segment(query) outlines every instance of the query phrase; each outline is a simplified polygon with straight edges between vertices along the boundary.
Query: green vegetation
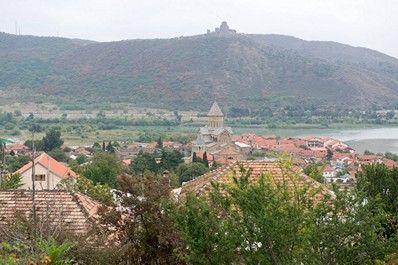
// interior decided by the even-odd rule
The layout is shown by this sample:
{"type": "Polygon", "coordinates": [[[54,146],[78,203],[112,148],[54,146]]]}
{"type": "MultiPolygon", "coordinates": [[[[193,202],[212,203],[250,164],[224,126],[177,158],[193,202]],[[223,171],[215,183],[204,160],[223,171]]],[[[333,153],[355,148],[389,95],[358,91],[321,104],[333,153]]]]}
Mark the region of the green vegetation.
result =
{"type": "Polygon", "coordinates": [[[318,164],[312,163],[314,164],[309,164],[304,167],[303,170],[304,174],[319,182],[320,183],[324,183],[323,172],[324,167],[325,169],[325,165],[321,166],[316,165],[318,164]]]}
{"type": "Polygon", "coordinates": [[[60,131],[55,129],[56,128],[51,128],[46,134],[43,138],[43,150],[47,152],[53,151],[56,148],[60,148],[62,145],[64,141],[61,138],[61,133],[60,131]]]}
{"type": "Polygon", "coordinates": [[[202,163],[196,163],[198,162],[194,163],[188,164],[185,163],[181,164],[176,168],[175,173],[178,177],[179,182],[180,186],[183,182],[186,182],[206,173],[209,172],[209,168],[207,167],[202,163]]]}
{"type": "MultiPolygon", "coordinates": [[[[89,110],[100,118],[107,117],[104,110],[112,110],[111,103],[133,103],[142,107],[146,106],[167,108],[173,111],[176,125],[183,121],[180,111],[192,109],[207,110],[203,100],[212,98],[216,87],[225,106],[234,106],[231,110],[231,116],[248,116],[257,112],[264,116],[277,112],[290,105],[294,108],[305,105],[304,111],[311,108],[328,110],[339,109],[392,109],[396,106],[397,98],[394,85],[382,81],[396,78],[395,74],[398,68],[397,59],[373,52],[335,43],[309,42],[284,36],[240,34],[228,36],[208,35],[169,39],[144,40],[128,42],[94,43],[87,45],[69,39],[59,38],[43,38],[28,36],[16,36],[0,33],[0,47],[3,52],[0,70],[0,89],[13,92],[1,98],[2,103],[13,102],[43,102],[43,98],[57,104],[62,111],[87,110],[96,104],[96,108],[89,110]],[[90,55],[101,53],[101,60],[90,55]],[[371,102],[361,100],[365,98],[374,98],[371,102]],[[227,72],[228,82],[224,81],[227,72]]],[[[386,119],[392,120],[396,114],[389,112],[386,119]]],[[[60,120],[69,117],[60,115],[60,120]]]]}
{"type": "Polygon", "coordinates": [[[22,176],[20,174],[16,173],[17,174],[10,174],[10,176],[6,177],[6,189],[9,190],[14,189],[18,189],[22,186],[23,186],[22,180],[22,176]]]}
{"type": "MultiPolygon", "coordinates": [[[[233,185],[219,185],[213,183],[213,189],[207,197],[200,197],[190,194],[179,207],[175,209],[175,219],[188,250],[180,253],[189,264],[229,264],[233,263],[256,264],[383,264],[383,260],[388,260],[395,251],[396,240],[383,238],[385,212],[381,209],[375,208],[381,202],[376,198],[371,198],[362,193],[349,194],[335,190],[335,197],[325,194],[321,202],[314,199],[319,190],[309,187],[293,187],[286,182],[277,185],[269,175],[264,175],[256,182],[250,180],[250,173],[243,170],[235,176],[233,185]]],[[[294,180],[297,176],[293,174],[289,176],[294,180]]]]}
{"type": "Polygon", "coordinates": [[[70,251],[75,245],[75,244],[67,240],[59,244],[54,238],[48,238],[47,240],[43,239],[39,241],[37,245],[38,249],[37,253],[33,253],[30,245],[16,240],[15,242],[9,243],[5,242],[0,245],[0,264],[33,264],[42,265],[46,264],[63,265],[70,265],[75,264],[74,260],[67,257],[70,251]]]}
{"type": "MultiPolygon", "coordinates": [[[[357,179],[357,187],[359,191],[363,192],[368,200],[381,200],[381,208],[384,212],[383,218],[381,221],[385,228],[384,232],[384,236],[388,238],[394,238],[398,236],[398,221],[396,217],[398,212],[398,184],[397,180],[398,176],[398,168],[396,167],[389,169],[383,164],[378,163],[373,165],[365,165],[362,171],[358,172],[356,177],[357,179]]],[[[375,208],[372,210],[376,213],[380,209],[375,208]]]]}
{"type": "Polygon", "coordinates": [[[123,170],[121,163],[119,159],[115,153],[109,153],[100,151],[95,153],[92,161],[88,164],[82,166],[78,172],[85,177],[90,180],[95,184],[99,183],[100,184],[106,184],[113,188],[116,187],[116,178],[123,170]]]}
{"type": "Polygon", "coordinates": [[[83,176],[81,176],[75,180],[70,178],[62,181],[59,185],[60,188],[68,190],[72,190],[80,192],[101,203],[108,206],[114,206],[114,198],[110,188],[108,184],[95,183],[91,180],[83,176]]]}
{"type": "Polygon", "coordinates": [[[135,175],[141,175],[147,171],[157,174],[161,174],[164,170],[168,170],[169,172],[173,172],[180,164],[184,163],[183,159],[183,154],[175,150],[171,151],[167,151],[162,149],[160,154],[155,153],[153,154],[142,152],[134,159],[130,165],[130,168],[135,175]]]}
{"type": "MultiPolygon", "coordinates": [[[[35,248],[32,242],[32,222],[24,217],[0,232],[3,243],[0,248],[0,262],[7,264],[28,264],[29,260],[40,264],[119,264],[290,264],[393,264],[398,249],[396,220],[398,191],[393,185],[398,173],[396,168],[391,170],[381,165],[369,165],[358,176],[358,186],[351,192],[340,191],[334,186],[334,195],[324,191],[322,186],[318,187],[294,185],[288,182],[276,183],[271,175],[265,174],[255,180],[251,178],[251,172],[242,167],[232,178],[232,183],[224,184],[212,183],[211,188],[200,195],[189,193],[178,202],[171,198],[168,178],[148,172],[136,176],[124,174],[117,175],[116,190],[112,195],[108,186],[96,184],[85,178],[79,179],[77,183],[68,183],[96,199],[107,198],[103,202],[110,206],[101,209],[102,227],[112,228],[109,235],[93,232],[79,236],[57,234],[51,238],[42,233],[35,248]],[[118,204],[112,204],[114,195],[118,204]],[[116,225],[118,233],[113,232],[116,225]]],[[[292,171],[290,161],[282,161],[281,166],[292,182],[300,178],[292,171]]]]}

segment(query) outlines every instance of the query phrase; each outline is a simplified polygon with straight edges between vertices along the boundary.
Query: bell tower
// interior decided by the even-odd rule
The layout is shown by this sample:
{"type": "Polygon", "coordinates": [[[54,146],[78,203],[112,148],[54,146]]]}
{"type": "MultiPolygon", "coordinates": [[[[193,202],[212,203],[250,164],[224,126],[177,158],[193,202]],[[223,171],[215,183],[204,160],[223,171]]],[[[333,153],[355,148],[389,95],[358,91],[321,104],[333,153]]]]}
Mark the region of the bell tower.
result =
{"type": "Polygon", "coordinates": [[[211,129],[223,128],[223,124],[224,116],[217,102],[215,100],[210,110],[207,115],[208,119],[208,128],[211,129]]]}

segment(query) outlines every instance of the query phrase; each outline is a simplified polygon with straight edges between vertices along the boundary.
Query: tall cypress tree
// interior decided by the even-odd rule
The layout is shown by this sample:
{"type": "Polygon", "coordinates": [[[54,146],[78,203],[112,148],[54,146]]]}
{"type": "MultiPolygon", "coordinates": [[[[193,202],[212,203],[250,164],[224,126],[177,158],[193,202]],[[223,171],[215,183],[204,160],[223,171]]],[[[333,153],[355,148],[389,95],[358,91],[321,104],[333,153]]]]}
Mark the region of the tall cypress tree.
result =
{"type": "Polygon", "coordinates": [[[196,152],[193,152],[192,161],[192,163],[198,162],[198,158],[197,157],[196,152]]]}
{"type": "Polygon", "coordinates": [[[159,139],[158,139],[156,147],[159,148],[163,148],[163,142],[160,136],[159,139]]]}
{"type": "Polygon", "coordinates": [[[207,157],[207,152],[204,152],[203,157],[203,163],[208,169],[209,167],[209,163],[207,157]]]}
{"type": "Polygon", "coordinates": [[[106,151],[110,153],[114,153],[115,151],[113,146],[112,145],[111,141],[109,141],[108,145],[106,147],[106,151]]]}

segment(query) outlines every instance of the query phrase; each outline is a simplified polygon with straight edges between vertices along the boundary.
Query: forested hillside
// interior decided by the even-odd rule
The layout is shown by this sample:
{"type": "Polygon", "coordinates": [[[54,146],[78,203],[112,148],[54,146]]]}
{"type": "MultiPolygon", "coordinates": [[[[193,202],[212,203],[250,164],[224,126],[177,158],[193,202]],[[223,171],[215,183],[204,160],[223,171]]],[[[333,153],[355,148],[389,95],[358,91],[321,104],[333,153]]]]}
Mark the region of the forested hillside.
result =
{"type": "Polygon", "coordinates": [[[170,39],[132,40],[102,43],[51,37],[16,36],[10,34],[0,33],[0,92],[1,100],[13,101],[34,100],[82,104],[106,102],[126,102],[144,106],[161,107],[176,109],[203,109],[203,103],[209,103],[216,97],[222,105],[253,110],[260,109],[265,106],[303,106],[325,108],[334,108],[338,107],[359,109],[396,107],[398,100],[398,60],[381,53],[363,48],[357,48],[333,42],[310,42],[287,36],[276,35],[222,34],[212,33],[190,37],[183,37],[170,39]]]}

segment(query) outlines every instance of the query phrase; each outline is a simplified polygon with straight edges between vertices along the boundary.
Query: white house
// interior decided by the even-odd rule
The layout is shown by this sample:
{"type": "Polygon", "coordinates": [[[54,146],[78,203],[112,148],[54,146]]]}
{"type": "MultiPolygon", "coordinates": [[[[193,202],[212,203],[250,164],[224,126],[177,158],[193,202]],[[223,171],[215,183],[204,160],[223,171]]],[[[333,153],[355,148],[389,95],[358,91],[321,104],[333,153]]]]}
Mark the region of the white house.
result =
{"type": "MultiPolygon", "coordinates": [[[[34,160],[35,176],[35,188],[39,190],[48,190],[55,189],[57,185],[61,180],[66,179],[70,177],[75,177],[78,175],[68,167],[57,161],[44,152],[34,160]]],[[[32,162],[30,162],[15,172],[21,174],[22,178],[23,185],[20,189],[32,189],[32,162]]]]}

